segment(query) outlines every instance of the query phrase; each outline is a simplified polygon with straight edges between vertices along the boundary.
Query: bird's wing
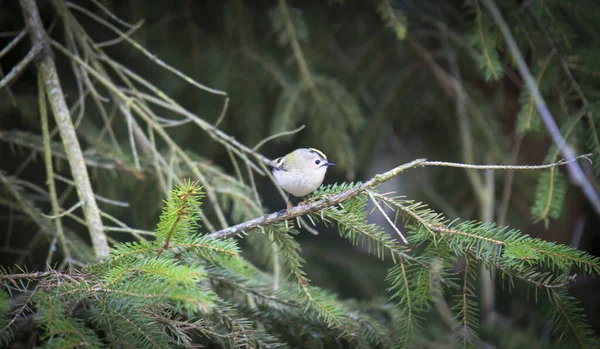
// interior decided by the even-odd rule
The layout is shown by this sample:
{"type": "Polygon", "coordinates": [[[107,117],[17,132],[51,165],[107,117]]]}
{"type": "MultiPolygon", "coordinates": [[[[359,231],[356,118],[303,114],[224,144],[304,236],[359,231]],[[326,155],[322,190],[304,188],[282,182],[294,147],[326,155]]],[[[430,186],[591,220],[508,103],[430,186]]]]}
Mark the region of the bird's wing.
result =
{"type": "Polygon", "coordinates": [[[272,161],[272,162],[271,166],[274,171],[287,171],[284,165],[284,159],[285,158],[281,157],[272,161]]]}

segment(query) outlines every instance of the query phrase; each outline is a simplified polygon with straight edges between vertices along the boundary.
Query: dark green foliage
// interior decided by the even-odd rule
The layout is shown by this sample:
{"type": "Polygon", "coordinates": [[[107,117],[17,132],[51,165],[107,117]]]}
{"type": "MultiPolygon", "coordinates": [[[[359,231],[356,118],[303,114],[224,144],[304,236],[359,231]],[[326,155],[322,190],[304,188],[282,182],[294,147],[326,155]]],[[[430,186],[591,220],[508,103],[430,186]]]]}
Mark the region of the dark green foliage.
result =
{"type": "Polygon", "coordinates": [[[13,332],[11,326],[10,327],[11,318],[7,315],[11,308],[10,302],[11,302],[10,296],[4,291],[0,291],[0,345],[7,345],[13,336],[13,332]]]}
{"type": "Polygon", "coordinates": [[[396,334],[395,339],[402,347],[406,347],[416,339],[423,326],[423,317],[418,313],[428,310],[430,305],[430,275],[427,266],[424,267],[416,262],[412,262],[399,256],[398,264],[390,269],[387,280],[392,286],[390,290],[393,294],[394,299],[397,303],[397,307],[400,314],[399,321],[395,328],[396,334]]]}
{"type": "MultiPolygon", "coordinates": [[[[541,131],[542,123],[533,95],[528,89],[522,89],[521,94],[519,99],[520,109],[517,115],[517,123],[516,128],[519,133],[533,132],[537,132],[541,131]]],[[[544,98],[548,92],[552,92],[552,83],[558,76],[560,72],[557,60],[556,53],[553,51],[546,56],[539,59],[536,66],[531,69],[536,82],[536,86],[544,98]]]]}
{"type": "MultiPolygon", "coordinates": [[[[410,239],[425,249],[417,256],[392,239],[376,225],[367,223],[366,194],[314,214],[313,218],[338,227],[341,236],[382,258],[389,253],[394,262],[387,279],[391,296],[396,303],[393,326],[387,327],[352,303],[346,304],[330,293],[311,285],[302,267],[305,262],[300,255],[300,245],[293,236],[297,233],[289,222],[266,227],[280,260],[291,280],[279,280],[277,289],[270,288],[272,277],[257,270],[241,258],[236,243],[196,234],[201,193],[197,184],[186,182],[177,187],[165,204],[154,241],[118,244],[106,261],[84,268],[84,273],[61,275],[62,281],[56,284],[52,272],[48,274],[31,300],[41,315],[35,322],[47,347],[56,347],[76,343],[113,347],[166,347],[176,343],[189,348],[195,336],[201,335],[227,347],[238,347],[250,344],[257,347],[284,347],[297,341],[307,332],[312,334],[309,347],[340,340],[355,348],[387,347],[394,343],[402,347],[412,346],[416,338],[424,334],[424,320],[434,303],[446,294],[451,295],[455,324],[453,331],[456,340],[469,347],[478,339],[479,306],[474,299],[474,284],[480,264],[497,270],[513,289],[516,279],[535,290],[546,289],[541,300],[544,306],[559,312],[560,317],[553,317],[553,330],[565,339],[583,343],[593,339],[575,300],[564,296],[559,285],[569,283],[568,273],[576,272],[586,275],[600,275],[600,260],[576,249],[529,237],[517,231],[478,222],[450,222],[424,205],[401,199],[375,195],[381,202],[404,216],[410,239]],[[453,268],[456,263],[464,265],[457,271],[453,268]]],[[[357,186],[344,184],[321,188],[315,198],[323,198],[357,186]]],[[[2,306],[4,315],[10,307],[2,306]]],[[[24,303],[22,310],[33,305],[24,303]]]]}
{"type": "Polygon", "coordinates": [[[355,162],[354,155],[355,149],[350,136],[357,134],[365,124],[365,120],[359,105],[355,98],[341,85],[334,79],[318,76],[313,76],[310,82],[303,81],[297,86],[291,87],[283,92],[277,103],[271,129],[271,133],[278,133],[295,128],[303,121],[311,125],[309,130],[324,141],[322,147],[329,150],[330,156],[335,157],[337,162],[354,172],[355,162]]]}
{"type": "Polygon", "coordinates": [[[597,339],[593,337],[593,332],[588,323],[579,302],[573,297],[568,295],[565,291],[549,289],[547,292],[550,300],[543,308],[543,312],[552,322],[552,333],[562,340],[576,343],[578,348],[591,348],[598,347],[600,344],[597,339]]]}
{"type": "Polygon", "coordinates": [[[531,132],[539,132],[541,128],[541,120],[538,112],[535,105],[533,97],[528,90],[522,90],[520,98],[520,102],[521,108],[518,115],[517,128],[520,133],[531,132]]]}
{"type": "Polygon", "coordinates": [[[477,278],[477,273],[478,269],[476,263],[472,263],[472,260],[467,256],[463,262],[464,269],[462,272],[462,280],[461,280],[458,294],[453,297],[454,304],[453,309],[456,314],[456,324],[453,330],[456,338],[463,348],[470,348],[474,347],[474,343],[478,339],[479,309],[474,289],[477,278]]]}
{"type": "Polygon", "coordinates": [[[300,298],[306,310],[314,311],[329,326],[341,326],[343,320],[342,319],[345,315],[343,311],[332,301],[336,298],[323,291],[309,286],[309,280],[302,269],[302,264],[306,262],[299,256],[300,246],[291,234],[297,234],[297,231],[289,230],[284,227],[276,227],[271,234],[273,241],[279,249],[278,253],[282,259],[283,264],[298,284],[298,290],[300,298]]]}
{"type": "MultiPolygon", "coordinates": [[[[326,181],[360,178],[418,155],[446,161],[498,164],[557,162],[562,156],[556,145],[548,146],[546,127],[495,22],[481,0],[450,2],[423,1],[219,2],[101,1],[65,3],[60,0],[40,3],[52,38],[100,74],[94,75],[52,45],[91,180],[104,214],[103,219],[107,232],[112,248],[110,256],[98,264],[86,239],[87,230],[80,210],[66,214],[65,210],[79,200],[70,179],[66,153],[57,134],[49,142],[57,177],[28,181],[40,173],[43,144],[33,91],[25,82],[0,89],[0,108],[11,129],[0,131],[1,159],[0,204],[10,211],[1,218],[19,227],[12,234],[32,233],[0,253],[17,255],[18,264],[50,271],[0,276],[0,345],[12,345],[25,327],[41,347],[111,347],[360,348],[476,346],[541,346],[540,328],[547,320],[551,345],[584,348],[597,346],[582,303],[569,295],[568,286],[598,276],[600,260],[586,252],[529,236],[517,230],[479,221],[485,209],[477,197],[487,197],[497,212],[490,218],[529,231],[528,222],[573,221],[566,209],[573,189],[564,168],[553,167],[527,176],[516,170],[511,183],[503,171],[494,171],[491,188],[479,188],[461,170],[433,168],[400,179],[401,186],[388,189],[435,204],[435,210],[417,201],[366,191],[351,199],[303,217],[318,224],[319,237],[304,236],[298,221],[288,221],[239,234],[251,248],[242,250],[235,239],[215,239],[206,234],[281,209],[253,152],[247,150],[267,137],[305,125],[303,132],[276,137],[257,150],[274,159],[293,147],[312,146],[321,149],[339,166],[328,173],[326,181]],[[492,288],[498,301],[507,294],[510,300],[496,305],[504,320],[485,329],[480,269],[492,270],[503,289],[492,288]],[[49,218],[47,180],[58,182],[67,244],[56,245],[55,218],[49,218]],[[385,220],[370,219],[376,200],[411,243],[405,246],[385,220]],[[369,285],[372,297],[362,302],[344,298],[362,285],[369,285]],[[226,98],[190,86],[192,78],[228,93],[226,98]],[[532,294],[529,312],[522,317],[510,307],[532,294]],[[329,270],[308,255],[345,269],[343,273],[329,270]],[[471,130],[461,134],[456,116],[464,116],[471,130]],[[185,80],[163,69],[165,62],[185,74],[185,80]],[[127,202],[129,206],[102,202],[100,195],[127,202]],[[130,27],[122,21],[146,19],[139,27],[130,27]],[[151,52],[144,57],[131,39],[151,52]],[[503,183],[513,196],[509,201],[500,188],[503,183]],[[179,184],[183,177],[201,181],[179,184]],[[506,198],[508,214],[499,213],[506,198]],[[388,269],[387,278],[373,276],[388,269]],[[120,29],[107,31],[107,22],[120,29]]],[[[597,192],[600,173],[600,110],[598,102],[600,7],[596,1],[496,1],[564,138],[580,154],[589,152],[594,163],[580,162],[597,192]]],[[[3,39],[21,25],[22,10],[5,1],[0,12],[3,39]]],[[[310,203],[361,185],[341,183],[322,187],[306,201],[310,203]]],[[[11,63],[25,51],[2,56],[2,79],[11,63]]],[[[548,240],[563,238],[573,228],[566,224],[548,240]]]]}
{"type": "Polygon", "coordinates": [[[85,267],[84,274],[76,274],[52,286],[52,278],[47,279],[39,292],[33,292],[35,306],[42,315],[36,319],[36,324],[44,334],[43,338],[47,347],[57,348],[76,343],[93,347],[107,346],[111,347],[160,348],[177,343],[187,347],[191,347],[191,340],[185,332],[170,331],[169,328],[175,326],[170,320],[211,312],[218,296],[206,285],[207,275],[202,264],[223,264],[236,270],[237,246],[231,242],[211,239],[205,236],[190,234],[198,228],[197,221],[201,195],[200,188],[195,184],[187,182],[178,186],[167,201],[157,228],[156,240],[116,245],[107,261],[85,267]],[[177,256],[186,256],[196,262],[183,264],[177,256]]]}
{"type": "Polygon", "coordinates": [[[483,73],[486,80],[491,82],[499,80],[503,74],[503,66],[501,61],[497,52],[500,38],[493,23],[490,19],[481,9],[477,0],[467,2],[475,14],[475,18],[474,25],[467,37],[466,41],[477,50],[479,55],[478,60],[478,64],[483,73]]]}

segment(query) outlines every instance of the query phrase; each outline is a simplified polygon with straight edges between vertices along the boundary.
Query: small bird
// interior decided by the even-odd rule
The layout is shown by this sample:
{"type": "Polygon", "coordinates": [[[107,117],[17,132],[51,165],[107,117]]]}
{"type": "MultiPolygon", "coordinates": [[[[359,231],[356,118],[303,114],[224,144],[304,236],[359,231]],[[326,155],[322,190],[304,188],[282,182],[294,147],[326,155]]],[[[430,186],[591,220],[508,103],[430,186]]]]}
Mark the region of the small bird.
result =
{"type": "Polygon", "coordinates": [[[303,197],[313,192],[322,184],[326,172],[329,166],[335,166],[335,164],[329,161],[324,153],[314,148],[299,148],[282,157],[273,160],[272,167],[272,173],[278,185],[288,193],[287,207],[288,211],[292,207],[289,200],[289,194],[299,197],[303,197]]]}

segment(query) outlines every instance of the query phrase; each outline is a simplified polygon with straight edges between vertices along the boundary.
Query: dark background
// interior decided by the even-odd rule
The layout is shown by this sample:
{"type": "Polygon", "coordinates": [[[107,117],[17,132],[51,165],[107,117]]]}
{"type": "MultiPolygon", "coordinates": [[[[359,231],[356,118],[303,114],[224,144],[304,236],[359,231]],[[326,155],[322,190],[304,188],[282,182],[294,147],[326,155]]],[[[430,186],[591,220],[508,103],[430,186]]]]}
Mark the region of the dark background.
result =
{"type": "MultiPolygon", "coordinates": [[[[433,72],[423,53],[432,57],[436,65],[450,73],[449,54],[456,55],[462,84],[474,108],[467,108],[475,163],[504,164],[542,164],[552,143],[543,126],[536,132],[527,133],[518,149],[517,116],[522,107],[524,86],[498,30],[490,26],[485,34],[503,72],[497,79],[486,79],[486,70],[478,64],[485,52],[471,38],[478,33],[476,13],[461,1],[392,1],[408,31],[405,39],[400,40],[378,12],[376,1],[289,1],[303,55],[313,78],[324,81],[320,92],[325,100],[350,97],[349,114],[334,108],[316,113],[311,93],[302,93],[290,116],[282,112],[285,96],[304,80],[295,55],[278,24],[277,1],[157,1],[102,1],[116,16],[129,23],[145,22],[131,37],[162,60],[201,83],[227,92],[230,98],[227,113],[218,128],[251,147],[269,135],[305,125],[301,132],[266,143],[259,151],[269,158],[279,157],[298,147],[316,147],[339,165],[327,174],[325,183],[360,181],[415,158],[457,162],[465,162],[454,93],[433,72]]],[[[535,77],[551,49],[570,63],[575,78],[595,109],[598,92],[598,67],[594,65],[594,50],[599,50],[600,8],[596,2],[516,1],[497,1],[535,77]],[[554,48],[544,40],[546,34],[556,39],[554,48]]],[[[318,227],[319,237],[302,230],[300,237],[308,275],[315,284],[332,290],[344,298],[356,298],[367,301],[386,297],[385,270],[375,258],[340,238],[335,230],[318,227]]],[[[547,240],[576,246],[600,256],[598,218],[578,189],[569,185],[560,219],[534,223],[531,214],[538,172],[516,172],[506,218],[495,212],[494,220],[547,240]]],[[[381,188],[425,203],[450,218],[481,219],[481,211],[473,189],[463,169],[429,168],[411,170],[381,188]]],[[[97,194],[131,203],[130,208],[100,207],[134,228],[152,230],[157,224],[162,195],[151,172],[93,170],[91,176],[97,194]]],[[[124,42],[104,49],[108,55],[149,80],[189,110],[212,124],[219,118],[224,98],[199,90],[158,66],[124,42]]],[[[1,262],[5,267],[19,263],[31,269],[44,269],[49,243],[35,238],[37,231],[27,218],[4,203],[0,207],[1,262]]],[[[31,64],[7,90],[0,91],[0,129],[4,132],[20,131],[40,135],[35,68],[31,64]]],[[[46,188],[43,155],[30,149],[37,141],[21,137],[27,147],[3,135],[0,141],[0,171],[32,184],[24,193],[49,213],[49,202],[36,188],[46,188]],[[33,154],[37,154],[30,163],[23,162],[33,154]]],[[[559,126],[582,105],[556,57],[552,59],[540,82],[540,88],[559,126]]],[[[235,170],[224,147],[210,139],[201,129],[191,123],[167,130],[180,146],[233,175],[235,170]]],[[[543,321],[526,312],[536,304],[522,295],[506,295],[498,288],[497,310],[504,316],[503,325],[521,327],[526,336],[543,336],[543,321]]],[[[78,131],[83,150],[113,151],[107,137],[96,137],[104,122],[93,102],[89,101],[78,131]]],[[[24,25],[18,1],[0,1],[0,48],[5,46],[24,25]]],[[[578,278],[571,291],[582,299],[591,323],[599,329],[598,281],[578,278]]],[[[68,103],[75,103],[78,93],[69,60],[56,51],[55,56],[68,103]]],[[[37,2],[52,39],[65,43],[63,29],[50,1],[37,2]]],[[[256,178],[266,213],[282,209],[285,205],[267,178],[256,178]]],[[[116,35],[79,12],[72,12],[95,42],[114,39],[116,35]]],[[[118,114],[111,125],[123,152],[122,161],[131,165],[126,121],[118,114]]],[[[28,38],[0,59],[4,75],[29,51],[28,38]]],[[[495,207],[502,201],[506,172],[495,171],[495,207]]],[[[582,121],[580,132],[570,139],[580,153],[591,151],[585,146],[586,123],[582,121]]],[[[103,18],[109,18],[90,1],[73,1],[103,18]]],[[[65,225],[87,240],[86,230],[72,220],[64,220],[65,225]]],[[[243,251],[259,264],[262,259],[249,247],[243,251]]],[[[68,175],[67,162],[56,161],[61,174],[68,175]]],[[[64,208],[78,201],[74,191],[66,199],[64,208]]],[[[115,240],[129,240],[126,234],[114,234],[115,240]]],[[[373,222],[383,222],[383,218],[375,211],[373,222]]],[[[59,194],[68,187],[58,182],[59,194]]],[[[10,196],[0,188],[3,197],[10,201],[10,196]]],[[[165,111],[161,116],[179,118],[165,111]]],[[[52,262],[61,262],[59,253],[52,262]]],[[[235,215],[227,216],[235,224],[235,215]]],[[[590,179],[597,184],[592,171],[590,179]]]]}

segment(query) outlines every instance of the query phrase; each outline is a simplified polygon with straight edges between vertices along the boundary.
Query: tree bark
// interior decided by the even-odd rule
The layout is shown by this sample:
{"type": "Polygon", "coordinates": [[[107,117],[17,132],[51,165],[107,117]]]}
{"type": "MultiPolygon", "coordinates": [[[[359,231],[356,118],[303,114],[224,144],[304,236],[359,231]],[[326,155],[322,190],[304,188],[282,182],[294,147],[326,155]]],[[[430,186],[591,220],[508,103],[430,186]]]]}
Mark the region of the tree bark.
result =
{"type": "Polygon", "coordinates": [[[40,45],[42,49],[36,63],[42,78],[52,111],[56,121],[76,188],[78,196],[81,201],[85,220],[90,233],[92,242],[97,258],[102,259],[110,253],[100,214],[91,185],[84,159],[64,96],[60,83],[52,52],[49,43],[49,39],[42,23],[35,0],[20,0],[26,25],[29,31],[33,47],[40,45]]]}

